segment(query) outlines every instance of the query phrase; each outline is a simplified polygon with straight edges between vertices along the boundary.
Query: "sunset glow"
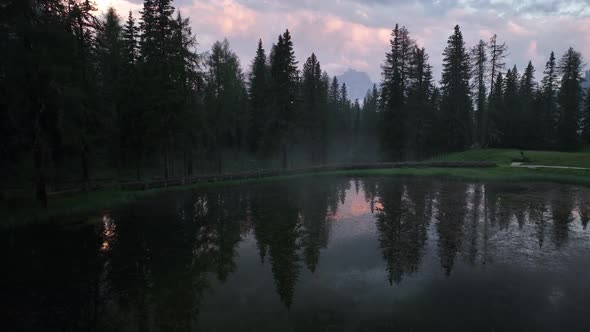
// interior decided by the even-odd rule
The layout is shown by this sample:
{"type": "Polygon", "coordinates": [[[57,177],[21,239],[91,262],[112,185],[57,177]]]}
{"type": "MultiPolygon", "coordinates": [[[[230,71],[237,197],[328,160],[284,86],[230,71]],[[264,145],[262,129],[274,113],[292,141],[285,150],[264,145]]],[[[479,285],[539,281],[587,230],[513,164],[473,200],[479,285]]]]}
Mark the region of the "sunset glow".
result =
{"type": "MultiPolygon", "coordinates": [[[[480,38],[486,40],[494,33],[511,46],[509,62],[523,69],[530,58],[536,68],[542,68],[550,51],[566,50],[570,45],[586,54],[590,53],[589,35],[584,27],[590,26],[590,17],[584,0],[576,0],[563,4],[550,1],[502,1],[420,2],[332,0],[317,2],[300,1],[226,0],[221,1],[203,0],[176,0],[171,3],[187,17],[191,17],[192,27],[197,36],[200,52],[205,51],[216,41],[227,37],[243,64],[249,64],[254,55],[256,41],[261,38],[268,50],[278,34],[288,28],[293,34],[296,53],[302,57],[315,51],[322,60],[322,66],[332,75],[340,74],[349,68],[366,71],[374,81],[380,80],[380,68],[394,22],[398,22],[408,28],[420,46],[426,48],[433,63],[438,64],[442,59],[443,43],[455,24],[459,24],[465,32],[466,44],[475,44],[480,38]],[[531,39],[540,41],[535,44],[537,55],[531,56],[531,39]],[[548,31],[552,26],[560,26],[560,31],[548,31]]],[[[129,10],[133,10],[136,16],[141,8],[141,0],[97,0],[98,9],[103,12],[111,5],[118,11],[120,16],[126,16],[129,10]]],[[[436,79],[440,74],[440,67],[436,64],[433,69],[436,79]]]]}

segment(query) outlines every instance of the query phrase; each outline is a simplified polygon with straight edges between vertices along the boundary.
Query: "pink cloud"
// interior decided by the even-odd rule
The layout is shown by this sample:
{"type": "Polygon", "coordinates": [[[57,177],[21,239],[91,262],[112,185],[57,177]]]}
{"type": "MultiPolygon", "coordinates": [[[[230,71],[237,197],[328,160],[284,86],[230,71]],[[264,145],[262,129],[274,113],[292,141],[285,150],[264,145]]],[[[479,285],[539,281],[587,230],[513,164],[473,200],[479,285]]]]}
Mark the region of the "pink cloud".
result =
{"type": "Polygon", "coordinates": [[[508,21],[508,31],[518,36],[525,36],[530,35],[530,32],[526,30],[523,26],[520,25],[510,21],[509,23],[508,21]]]}
{"type": "MultiPolygon", "coordinates": [[[[388,50],[391,30],[396,22],[407,27],[420,46],[425,47],[434,68],[435,77],[440,77],[442,54],[448,37],[457,23],[461,26],[467,47],[471,47],[481,39],[486,40],[496,33],[500,42],[506,42],[510,55],[506,65],[523,68],[530,58],[539,72],[552,49],[558,57],[571,45],[590,57],[590,18],[570,16],[539,16],[527,18],[509,13],[501,13],[493,9],[473,9],[457,8],[441,12],[433,11],[430,4],[421,1],[419,5],[404,3],[397,5],[372,5],[351,1],[327,0],[320,2],[305,2],[305,6],[294,6],[272,0],[262,0],[254,6],[255,1],[225,0],[195,0],[188,6],[177,5],[185,17],[191,17],[193,31],[197,36],[200,52],[208,50],[213,42],[227,37],[232,47],[240,57],[245,68],[255,54],[257,40],[262,37],[267,53],[279,34],[288,28],[292,32],[297,59],[301,65],[312,52],[316,53],[323,67],[332,75],[340,73],[350,67],[368,72],[375,81],[380,78],[380,67],[388,50]]],[[[122,15],[130,4],[127,0],[108,0],[116,4],[122,15]]]]}
{"type": "Polygon", "coordinates": [[[479,32],[479,36],[482,40],[487,41],[494,35],[494,32],[493,32],[488,29],[480,29],[479,32]]]}
{"type": "Polygon", "coordinates": [[[544,60],[544,56],[538,53],[538,49],[537,42],[538,41],[534,40],[530,42],[526,53],[532,62],[537,63],[542,63],[544,60]]]}
{"type": "Polygon", "coordinates": [[[239,35],[248,35],[251,30],[256,27],[256,23],[258,19],[259,14],[252,10],[240,5],[232,0],[224,0],[216,3],[201,1],[195,2],[189,11],[198,15],[200,21],[218,29],[224,36],[229,37],[239,35]]]}

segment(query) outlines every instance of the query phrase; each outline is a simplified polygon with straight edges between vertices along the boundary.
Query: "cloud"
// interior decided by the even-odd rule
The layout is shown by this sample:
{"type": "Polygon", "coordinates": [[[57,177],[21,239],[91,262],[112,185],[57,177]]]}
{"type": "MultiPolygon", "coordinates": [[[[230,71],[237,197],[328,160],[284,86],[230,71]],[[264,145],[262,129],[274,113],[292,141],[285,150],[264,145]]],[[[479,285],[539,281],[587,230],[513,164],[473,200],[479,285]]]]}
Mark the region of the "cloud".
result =
{"type": "MultiPolygon", "coordinates": [[[[505,41],[509,49],[508,66],[516,64],[521,71],[530,59],[540,73],[550,52],[554,50],[559,57],[570,45],[590,57],[590,7],[587,0],[427,0],[321,0],[176,0],[172,4],[182,11],[183,15],[191,18],[193,31],[197,36],[201,53],[210,48],[214,41],[227,37],[231,46],[240,57],[244,68],[248,67],[255,53],[257,40],[261,37],[268,52],[278,35],[288,28],[293,36],[296,55],[301,65],[312,52],[316,53],[324,69],[332,75],[340,74],[349,68],[365,71],[377,82],[380,78],[380,66],[389,47],[389,35],[395,23],[406,26],[415,40],[429,53],[436,77],[440,77],[442,53],[455,24],[460,24],[468,48],[480,39],[487,40],[496,33],[500,41],[505,41]]],[[[139,0],[108,0],[114,3],[138,6],[139,0]]]]}
{"type": "Polygon", "coordinates": [[[97,9],[99,13],[105,13],[108,8],[111,7],[115,8],[121,17],[126,17],[129,11],[133,11],[137,12],[141,8],[141,4],[144,1],[134,0],[95,0],[96,6],[97,4],[97,9]]]}

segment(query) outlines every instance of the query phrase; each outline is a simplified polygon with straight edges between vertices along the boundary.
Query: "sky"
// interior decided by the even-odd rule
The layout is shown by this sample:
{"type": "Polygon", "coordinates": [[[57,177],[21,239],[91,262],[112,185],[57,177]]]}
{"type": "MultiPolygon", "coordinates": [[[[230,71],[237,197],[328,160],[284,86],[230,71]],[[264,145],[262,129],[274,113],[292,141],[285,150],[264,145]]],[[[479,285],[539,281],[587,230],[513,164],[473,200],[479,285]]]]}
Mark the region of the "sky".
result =
{"type": "MultiPolygon", "coordinates": [[[[247,71],[255,53],[258,39],[262,39],[267,53],[280,34],[289,29],[292,35],[297,59],[301,66],[312,52],[316,54],[323,68],[331,75],[339,75],[349,68],[367,72],[376,83],[381,80],[381,66],[388,50],[391,31],[396,23],[406,27],[419,46],[426,48],[436,79],[440,78],[442,55],[448,37],[456,24],[460,25],[467,47],[473,46],[481,39],[488,40],[494,33],[498,35],[498,40],[507,44],[509,53],[506,62],[510,67],[515,64],[521,72],[530,59],[536,69],[536,79],[540,80],[544,66],[551,51],[555,51],[557,59],[571,46],[583,54],[590,63],[590,0],[389,0],[175,0],[172,5],[181,11],[183,16],[190,17],[193,31],[199,43],[198,52],[206,52],[216,40],[227,38],[232,48],[240,57],[242,68],[247,71]]],[[[108,6],[112,6],[125,18],[130,9],[137,18],[143,0],[96,0],[99,10],[104,11],[108,6]]]]}

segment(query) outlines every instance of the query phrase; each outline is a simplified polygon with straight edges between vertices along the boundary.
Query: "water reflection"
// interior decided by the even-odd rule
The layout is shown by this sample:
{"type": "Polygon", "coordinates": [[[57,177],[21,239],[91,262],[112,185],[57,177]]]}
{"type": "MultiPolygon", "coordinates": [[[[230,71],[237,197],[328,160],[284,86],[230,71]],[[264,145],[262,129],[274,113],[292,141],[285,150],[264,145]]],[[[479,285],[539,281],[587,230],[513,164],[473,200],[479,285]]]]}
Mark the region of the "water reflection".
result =
{"type": "Polygon", "coordinates": [[[116,225],[114,221],[109,213],[105,213],[102,217],[103,229],[102,235],[103,241],[100,250],[103,251],[109,251],[111,248],[111,243],[115,240],[116,234],[116,225]]]}
{"type": "Polygon", "coordinates": [[[389,283],[400,283],[404,274],[418,271],[423,252],[424,245],[427,238],[427,231],[431,217],[431,200],[425,190],[411,186],[398,185],[396,186],[384,186],[379,192],[379,203],[377,207],[377,227],[379,234],[379,240],[386,266],[389,283]]]}
{"type": "MultiPolygon", "coordinates": [[[[2,311],[15,330],[80,330],[189,331],[209,326],[208,330],[221,330],[223,312],[247,313],[255,329],[275,329],[271,324],[256,325],[262,321],[300,321],[306,306],[324,306],[320,311],[342,324],[348,319],[341,315],[357,307],[357,314],[374,310],[377,302],[385,307],[391,305],[383,287],[409,291],[413,284],[442,277],[452,283],[453,277],[483,279],[481,268],[494,267],[520,273],[528,266],[533,270],[546,266],[568,270],[571,262],[590,253],[590,236],[587,231],[590,191],[582,188],[550,185],[482,184],[385,179],[312,178],[303,180],[157,196],[108,213],[94,226],[70,226],[66,228],[39,226],[2,232],[2,257],[12,268],[2,280],[2,311]],[[274,313],[274,317],[254,318],[254,312],[274,313]],[[290,310],[300,316],[285,316],[290,310]],[[373,294],[369,300],[364,294],[373,294]]],[[[556,285],[546,300],[556,306],[572,294],[556,285]]],[[[588,298],[576,299],[590,305],[588,298]]]]}

